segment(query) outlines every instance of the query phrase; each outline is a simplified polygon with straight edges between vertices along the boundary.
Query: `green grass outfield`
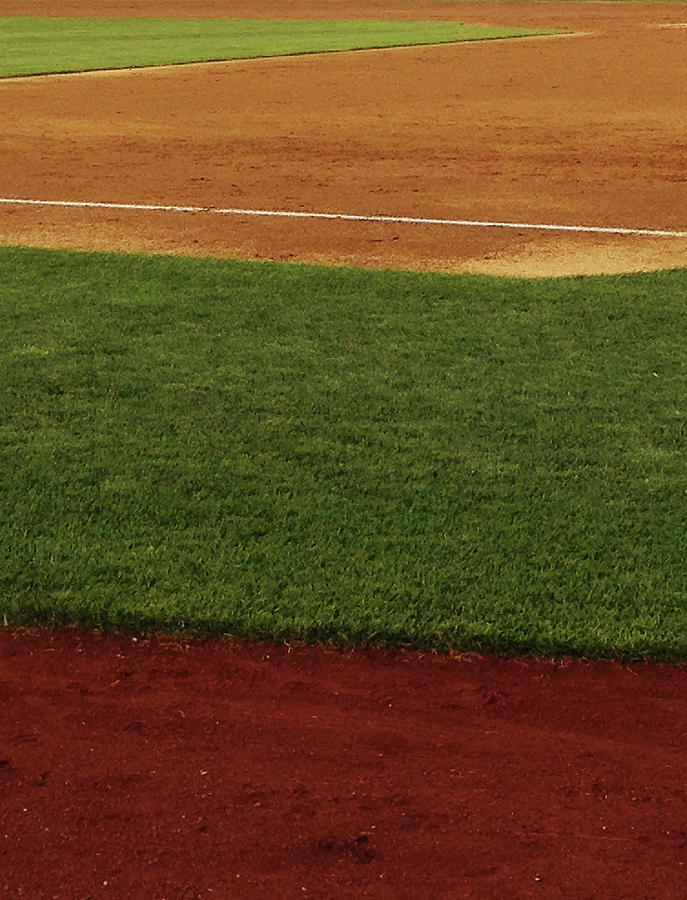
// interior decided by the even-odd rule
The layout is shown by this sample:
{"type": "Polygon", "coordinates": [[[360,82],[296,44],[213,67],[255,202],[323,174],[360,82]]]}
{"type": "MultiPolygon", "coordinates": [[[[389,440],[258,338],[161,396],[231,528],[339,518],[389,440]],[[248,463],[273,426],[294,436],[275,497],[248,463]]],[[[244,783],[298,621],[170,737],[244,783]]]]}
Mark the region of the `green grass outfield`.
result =
{"type": "Polygon", "coordinates": [[[245,262],[6,249],[0,250],[0,466],[0,622],[202,634],[464,650],[687,660],[687,368],[687,271],[620,277],[528,281],[245,262]]]}
{"type": "Polygon", "coordinates": [[[106,19],[84,18],[0,17],[2,49],[0,56],[0,77],[168,64],[369,48],[502,38],[543,33],[529,30],[468,26],[453,22],[269,20],[211,19],[106,19]]]}

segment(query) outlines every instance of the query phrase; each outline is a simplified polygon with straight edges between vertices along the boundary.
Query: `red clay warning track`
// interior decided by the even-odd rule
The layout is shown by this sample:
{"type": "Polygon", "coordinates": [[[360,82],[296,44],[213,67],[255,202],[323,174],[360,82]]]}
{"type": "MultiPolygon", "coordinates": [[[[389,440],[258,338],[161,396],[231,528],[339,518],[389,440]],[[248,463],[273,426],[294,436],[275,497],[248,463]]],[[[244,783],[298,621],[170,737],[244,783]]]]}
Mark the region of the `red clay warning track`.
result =
{"type": "Polygon", "coordinates": [[[0,747],[0,888],[9,897],[105,898],[296,897],[525,897],[684,898],[687,887],[687,792],[685,788],[685,736],[687,732],[687,672],[678,668],[445,657],[383,652],[345,653],[312,648],[94,637],[73,634],[14,634],[0,631],[2,725],[0,747]]]}
{"type": "MultiPolygon", "coordinates": [[[[687,231],[687,81],[684,76],[687,28],[661,27],[685,22],[683,5],[651,3],[418,3],[401,5],[405,16],[450,18],[471,23],[560,28],[566,36],[371,51],[0,81],[0,198],[182,205],[687,231]]],[[[451,226],[227,217],[212,214],[1,206],[0,241],[14,244],[148,251],[526,275],[653,269],[687,264],[687,238],[559,233],[451,226]]],[[[29,7],[42,13],[161,14],[265,15],[265,4],[46,3],[29,7]]],[[[400,4],[270,3],[269,16],[395,16],[400,4]]],[[[5,1],[0,8],[5,14],[27,11],[27,4],[5,1]]]]}

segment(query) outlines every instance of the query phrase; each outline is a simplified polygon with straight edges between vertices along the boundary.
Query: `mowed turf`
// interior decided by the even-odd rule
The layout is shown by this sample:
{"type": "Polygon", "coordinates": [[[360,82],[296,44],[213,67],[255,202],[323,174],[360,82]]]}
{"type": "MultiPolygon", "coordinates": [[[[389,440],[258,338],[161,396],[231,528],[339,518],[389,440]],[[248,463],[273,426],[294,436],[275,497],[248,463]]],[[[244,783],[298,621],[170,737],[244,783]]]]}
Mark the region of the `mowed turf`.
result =
{"type": "Polygon", "coordinates": [[[524,281],[225,261],[5,249],[0,250],[1,514],[0,622],[165,631],[483,651],[687,659],[687,470],[685,466],[687,406],[687,272],[591,279],[524,281]]]}
{"type": "Polygon", "coordinates": [[[125,19],[6,17],[0,19],[2,34],[2,52],[0,56],[0,77],[180,63],[194,61],[222,60],[405,45],[427,44],[529,35],[538,33],[530,30],[468,26],[453,22],[270,20],[210,19],[125,19]]]}

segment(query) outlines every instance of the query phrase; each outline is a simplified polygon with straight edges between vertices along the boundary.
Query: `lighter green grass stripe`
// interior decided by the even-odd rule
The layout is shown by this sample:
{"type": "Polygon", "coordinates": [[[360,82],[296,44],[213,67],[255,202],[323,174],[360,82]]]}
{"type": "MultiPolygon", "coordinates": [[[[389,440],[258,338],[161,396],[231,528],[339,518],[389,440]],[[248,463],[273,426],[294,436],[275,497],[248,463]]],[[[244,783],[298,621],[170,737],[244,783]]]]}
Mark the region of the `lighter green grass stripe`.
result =
{"type": "Polygon", "coordinates": [[[2,58],[0,62],[0,77],[137,67],[363,49],[430,44],[525,36],[548,33],[526,29],[478,27],[449,22],[276,20],[229,19],[225,20],[117,19],[7,17],[0,20],[2,31],[2,58]]]}

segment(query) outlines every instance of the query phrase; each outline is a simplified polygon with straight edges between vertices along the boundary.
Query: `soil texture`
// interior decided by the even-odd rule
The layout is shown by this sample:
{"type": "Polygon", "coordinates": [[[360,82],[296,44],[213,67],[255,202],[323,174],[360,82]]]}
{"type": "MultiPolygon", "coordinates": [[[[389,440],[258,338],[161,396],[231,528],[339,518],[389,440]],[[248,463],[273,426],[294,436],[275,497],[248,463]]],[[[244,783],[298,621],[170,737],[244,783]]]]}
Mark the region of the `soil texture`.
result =
{"type": "Polygon", "coordinates": [[[687,892],[687,672],[680,667],[466,658],[375,651],[357,652],[220,642],[0,631],[0,888],[8,897],[55,898],[345,897],[410,898],[419,897],[684,897],[687,892]]]}
{"type": "MultiPolygon", "coordinates": [[[[378,50],[101,73],[3,80],[0,84],[0,197],[429,218],[678,231],[687,231],[687,81],[684,76],[687,29],[662,26],[685,23],[684,5],[652,3],[414,3],[292,2],[269,3],[269,16],[453,18],[463,22],[563,29],[565,36],[378,50]]],[[[214,213],[0,205],[0,243],[222,256],[527,276],[628,271],[687,265],[687,237],[557,232],[539,230],[222,215],[214,213]]],[[[161,14],[265,16],[265,3],[132,3],[46,2],[25,4],[3,0],[0,12],[161,14]]]]}

